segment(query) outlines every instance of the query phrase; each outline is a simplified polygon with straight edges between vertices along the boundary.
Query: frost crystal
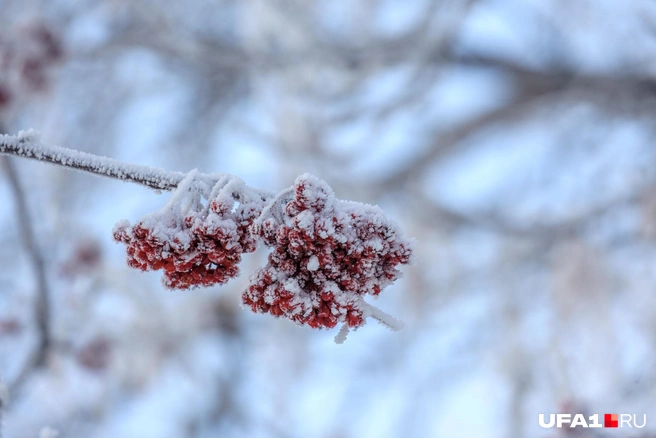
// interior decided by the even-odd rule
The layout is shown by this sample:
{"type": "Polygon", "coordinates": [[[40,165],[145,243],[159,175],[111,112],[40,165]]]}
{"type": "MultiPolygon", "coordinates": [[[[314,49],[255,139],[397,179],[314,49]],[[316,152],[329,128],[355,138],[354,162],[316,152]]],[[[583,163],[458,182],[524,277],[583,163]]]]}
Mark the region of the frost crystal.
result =
{"type": "Polygon", "coordinates": [[[312,255],[309,260],[307,266],[308,271],[316,271],[319,267],[319,261],[317,256],[316,255],[312,255]]]}

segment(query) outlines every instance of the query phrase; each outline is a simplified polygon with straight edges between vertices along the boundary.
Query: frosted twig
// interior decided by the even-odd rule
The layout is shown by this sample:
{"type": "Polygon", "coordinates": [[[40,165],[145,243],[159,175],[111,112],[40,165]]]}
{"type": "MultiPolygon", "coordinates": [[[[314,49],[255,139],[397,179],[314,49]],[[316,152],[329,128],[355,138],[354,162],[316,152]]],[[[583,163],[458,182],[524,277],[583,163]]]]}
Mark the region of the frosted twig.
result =
{"type": "Polygon", "coordinates": [[[180,181],[185,177],[185,173],[168,171],[158,168],[126,163],[110,158],[56,146],[47,145],[40,142],[38,131],[31,130],[21,131],[15,136],[7,135],[0,135],[0,154],[10,155],[42,161],[89,173],[140,184],[158,190],[164,190],[169,191],[175,189],[180,181]]]}
{"type": "Polygon", "coordinates": [[[404,323],[398,319],[390,315],[376,307],[370,304],[363,301],[362,304],[362,308],[366,315],[376,320],[381,324],[389,329],[393,331],[401,331],[404,327],[404,323]]]}
{"type": "Polygon", "coordinates": [[[275,196],[263,210],[259,217],[255,222],[256,225],[261,225],[268,217],[273,216],[280,224],[284,223],[282,208],[282,203],[289,201],[289,197],[291,193],[295,190],[291,187],[282,191],[275,196]]]}
{"type": "Polygon", "coordinates": [[[349,328],[347,323],[344,323],[341,328],[337,335],[335,336],[334,341],[337,344],[343,344],[345,341],[349,333],[349,328]]]}

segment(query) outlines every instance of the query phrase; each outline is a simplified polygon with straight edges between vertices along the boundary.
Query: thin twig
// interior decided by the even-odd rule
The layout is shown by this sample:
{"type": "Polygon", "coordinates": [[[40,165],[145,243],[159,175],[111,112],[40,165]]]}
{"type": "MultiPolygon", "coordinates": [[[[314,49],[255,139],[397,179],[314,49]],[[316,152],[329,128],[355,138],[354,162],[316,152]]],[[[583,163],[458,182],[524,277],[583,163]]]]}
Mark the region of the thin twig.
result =
{"type": "Polygon", "coordinates": [[[3,416],[5,408],[9,402],[9,390],[0,378],[0,438],[2,438],[3,434],[3,416]]]}
{"type": "Polygon", "coordinates": [[[404,323],[400,320],[390,315],[378,308],[366,302],[362,301],[361,306],[367,316],[371,317],[387,328],[393,331],[401,331],[404,327],[404,323]]]}
{"type": "Polygon", "coordinates": [[[46,276],[45,262],[38,247],[27,205],[25,194],[16,171],[11,160],[7,157],[1,157],[0,164],[7,176],[10,188],[15,198],[17,220],[22,243],[26,251],[36,278],[36,295],[34,305],[34,317],[36,322],[38,339],[37,346],[21,372],[12,385],[11,392],[15,394],[18,388],[34,369],[41,367],[45,365],[51,341],[51,317],[49,297],[49,289],[46,276]]]}
{"type": "Polygon", "coordinates": [[[0,135],[0,154],[16,156],[50,163],[84,172],[140,184],[158,190],[165,190],[169,191],[175,189],[180,181],[185,177],[185,173],[168,171],[141,165],[126,163],[110,158],[56,146],[46,145],[40,142],[39,135],[36,131],[20,131],[17,136],[0,135]]]}

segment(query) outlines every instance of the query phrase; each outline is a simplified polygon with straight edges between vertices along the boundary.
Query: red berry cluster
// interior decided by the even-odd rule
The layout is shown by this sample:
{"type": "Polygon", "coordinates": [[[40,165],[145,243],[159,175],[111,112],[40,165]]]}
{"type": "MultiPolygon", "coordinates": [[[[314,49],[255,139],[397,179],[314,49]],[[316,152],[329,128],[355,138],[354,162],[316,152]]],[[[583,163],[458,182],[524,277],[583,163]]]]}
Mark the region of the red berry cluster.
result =
{"type": "Polygon", "coordinates": [[[376,296],[401,275],[398,266],[410,263],[414,242],[404,237],[395,224],[387,219],[382,210],[375,206],[338,200],[327,183],[307,174],[297,178],[293,187],[274,197],[249,188],[236,178],[224,176],[210,189],[195,172],[181,183],[165,208],[144,218],[134,227],[125,222],[118,224],[114,232],[115,240],[127,244],[128,265],[144,270],[164,269],[164,282],[167,287],[181,289],[225,283],[237,275],[242,253],[255,251],[257,240],[272,248],[267,265],[253,276],[251,284],[242,296],[243,304],[260,313],[267,313],[315,328],[334,328],[339,322],[344,324],[342,340],[348,329],[362,326],[369,315],[394,328],[389,316],[365,303],[364,298],[367,294],[376,296]]]}
{"type": "Polygon", "coordinates": [[[252,223],[262,210],[264,200],[259,196],[248,192],[242,182],[233,177],[227,184],[223,181],[216,184],[222,186],[219,190],[215,188],[204,206],[198,195],[186,185],[177,191],[181,196],[174,196],[167,206],[159,212],[144,217],[138,224],[131,226],[126,222],[118,223],[114,230],[114,240],[127,244],[128,265],[143,270],[164,270],[164,284],[170,288],[183,289],[224,283],[237,275],[242,253],[253,252],[257,244],[249,230],[252,223]]]}
{"type": "Polygon", "coordinates": [[[413,242],[403,237],[395,225],[386,218],[382,210],[374,206],[337,200],[328,184],[306,173],[295,181],[293,198],[284,205],[284,214],[268,218],[260,218],[253,228],[253,232],[262,237],[266,245],[273,247],[267,265],[252,278],[252,283],[243,295],[243,303],[251,307],[253,311],[288,318],[300,324],[306,324],[314,328],[332,328],[341,322],[352,328],[363,325],[368,314],[362,298],[367,294],[376,295],[400,276],[399,265],[409,264],[412,252],[413,242]]]}

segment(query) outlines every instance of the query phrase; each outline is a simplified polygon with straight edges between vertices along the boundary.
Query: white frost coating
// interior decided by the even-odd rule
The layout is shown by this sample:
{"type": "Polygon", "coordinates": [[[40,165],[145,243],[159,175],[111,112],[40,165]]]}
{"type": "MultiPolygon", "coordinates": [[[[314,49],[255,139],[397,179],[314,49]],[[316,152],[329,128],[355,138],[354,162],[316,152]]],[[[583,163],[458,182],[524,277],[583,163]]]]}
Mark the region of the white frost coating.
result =
{"type": "Polygon", "coordinates": [[[112,232],[112,234],[116,234],[118,231],[129,227],[130,226],[130,222],[128,220],[124,219],[123,220],[119,220],[114,226],[112,232]]]}
{"type": "Polygon", "coordinates": [[[307,267],[308,271],[316,271],[319,267],[319,261],[317,256],[316,255],[312,255],[314,256],[311,256],[308,262],[307,267]]]}
{"type": "Polygon", "coordinates": [[[303,211],[297,215],[294,219],[294,223],[296,223],[298,227],[303,230],[312,238],[314,238],[314,221],[315,219],[313,214],[309,211],[303,211]]]}
{"type": "MultiPolygon", "coordinates": [[[[151,230],[152,235],[162,242],[173,242],[182,249],[187,250],[192,242],[192,237],[181,227],[186,218],[192,217],[196,221],[203,221],[209,233],[216,233],[222,231],[226,238],[223,242],[224,247],[229,249],[238,244],[237,224],[230,220],[224,219],[209,210],[209,200],[224,200],[231,210],[235,202],[232,196],[233,192],[243,197],[251,197],[258,196],[237,177],[230,175],[221,175],[217,174],[215,179],[211,175],[203,174],[193,169],[181,180],[173,194],[165,206],[159,211],[146,215],[141,219],[140,224],[151,230]]],[[[128,228],[131,224],[126,220],[121,220],[114,227],[114,234],[119,230],[128,228]]]]}
{"type": "Polygon", "coordinates": [[[11,155],[34,159],[51,163],[98,175],[106,176],[125,181],[135,182],[159,190],[173,190],[185,176],[184,173],[167,171],[163,169],[126,163],[113,159],[61,147],[43,144],[40,140],[40,134],[32,129],[27,131],[20,131],[16,136],[6,135],[0,135],[0,154],[11,155]]]}
{"type": "Polygon", "coordinates": [[[284,283],[284,289],[295,294],[296,294],[301,291],[301,289],[296,279],[290,278],[284,283]]]}
{"type": "Polygon", "coordinates": [[[296,178],[295,183],[297,185],[302,182],[306,182],[310,183],[302,190],[302,195],[310,204],[314,204],[318,201],[322,199],[328,209],[332,208],[333,204],[336,199],[332,188],[324,181],[309,173],[305,173],[296,178]]]}
{"type": "Polygon", "coordinates": [[[376,320],[382,325],[393,331],[401,331],[404,327],[404,323],[396,318],[388,314],[374,306],[363,301],[361,304],[362,309],[365,315],[371,317],[376,320]]]}
{"type": "Polygon", "coordinates": [[[39,438],[56,438],[60,436],[60,434],[57,430],[50,427],[45,427],[41,429],[39,434],[39,438]]]}
{"type": "Polygon", "coordinates": [[[289,201],[290,196],[293,192],[293,188],[291,187],[282,191],[269,200],[269,201],[258,218],[253,223],[255,228],[263,226],[265,220],[273,216],[279,223],[285,223],[283,216],[283,204],[289,201]]]}

